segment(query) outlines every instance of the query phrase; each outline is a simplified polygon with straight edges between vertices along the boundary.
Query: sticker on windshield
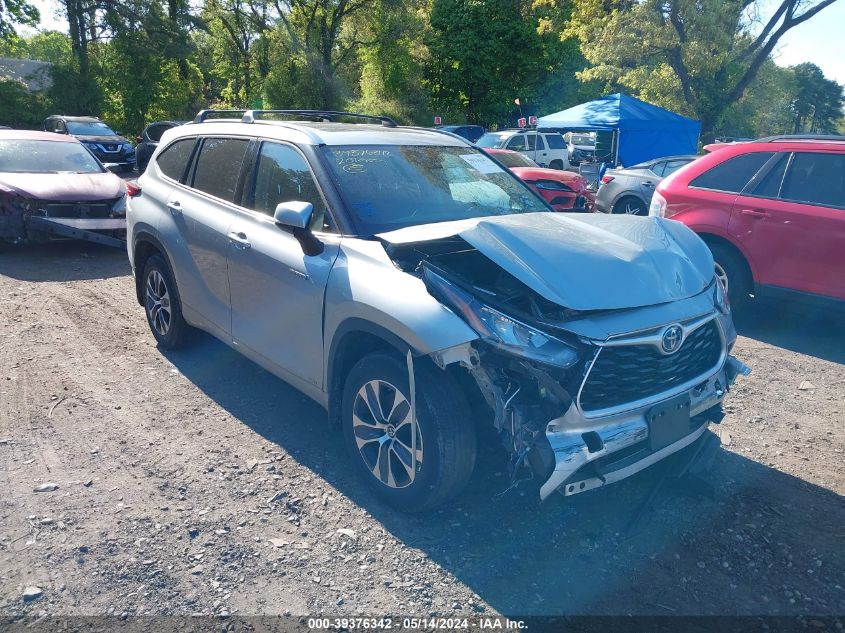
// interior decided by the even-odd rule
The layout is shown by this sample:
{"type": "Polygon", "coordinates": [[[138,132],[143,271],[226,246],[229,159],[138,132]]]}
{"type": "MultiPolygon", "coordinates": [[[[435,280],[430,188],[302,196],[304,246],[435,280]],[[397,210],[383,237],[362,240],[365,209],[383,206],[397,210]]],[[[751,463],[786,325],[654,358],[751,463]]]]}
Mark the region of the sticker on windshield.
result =
{"type": "Polygon", "coordinates": [[[495,163],[482,154],[467,154],[459,156],[462,159],[479,172],[483,174],[497,173],[501,170],[495,163]]]}

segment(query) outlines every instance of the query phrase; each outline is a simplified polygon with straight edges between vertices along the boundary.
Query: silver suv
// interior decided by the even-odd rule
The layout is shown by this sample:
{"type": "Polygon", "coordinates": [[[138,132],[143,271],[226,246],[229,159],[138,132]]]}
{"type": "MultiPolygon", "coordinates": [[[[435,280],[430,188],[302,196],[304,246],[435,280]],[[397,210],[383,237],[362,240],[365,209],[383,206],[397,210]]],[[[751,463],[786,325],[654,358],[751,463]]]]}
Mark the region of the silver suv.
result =
{"type": "Polygon", "coordinates": [[[728,355],[736,338],[725,293],[715,277],[708,247],[684,225],[659,218],[556,213],[505,168],[459,137],[433,130],[397,126],[391,119],[370,117],[376,124],[336,122],[353,116],[327,112],[246,111],[241,119],[215,119],[203,111],[193,123],[166,131],[145,175],[131,188],[128,215],[128,249],[136,280],[137,295],[158,344],[168,350],[188,341],[191,328],[204,329],[326,407],[330,422],[342,428],[354,465],[383,500],[405,510],[420,510],[443,502],[462,490],[475,466],[477,425],[490,425],[509,453],[512,481],[533,480],[542,499],[558,490],[568,496],[623,479],[695,442],[705,442],[709,423],[721,420],[721,399],[744,366],[728,355]]]}

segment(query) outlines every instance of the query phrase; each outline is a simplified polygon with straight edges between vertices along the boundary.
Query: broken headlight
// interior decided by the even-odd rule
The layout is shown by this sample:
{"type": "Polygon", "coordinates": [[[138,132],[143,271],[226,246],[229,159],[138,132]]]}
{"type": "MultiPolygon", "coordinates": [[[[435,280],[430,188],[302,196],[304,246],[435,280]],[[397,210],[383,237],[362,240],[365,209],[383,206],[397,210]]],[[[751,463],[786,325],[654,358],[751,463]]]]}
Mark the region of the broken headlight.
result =
{"type": "Polygon", "coordinates": [[[728,294],[721,279],[717,276],[715,279],[714,300],[714,304],[721,313],[725,315],[730,314],[730,303],[728,294]]]}
{"type": "Polygon", "coordinates": [[[460,314],[485,342],[504,352],[545,364],[566,368],[575,364],[578,360],[578,355],[575,349],[562,341],[515,319],[483,303],[473,296],[445,278],[424,267],[423,278],[427,285],[437,296],[460,314]]]}

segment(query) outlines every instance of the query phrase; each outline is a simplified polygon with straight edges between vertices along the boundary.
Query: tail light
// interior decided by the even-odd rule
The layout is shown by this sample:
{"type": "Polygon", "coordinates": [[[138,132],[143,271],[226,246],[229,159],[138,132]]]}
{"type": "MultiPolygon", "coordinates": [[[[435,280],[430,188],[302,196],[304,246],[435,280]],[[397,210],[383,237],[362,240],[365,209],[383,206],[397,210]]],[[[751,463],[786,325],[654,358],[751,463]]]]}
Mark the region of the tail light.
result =
{"type": "Polygon", "coordinates": [[[664,217],[666,216],[667,202],[665,198],[658,192],[654,192],[649,208],[649,216],[664,217]]]}
{"type": "Polygon", "coordinates": [[[603,184],[607,184],[613,181],[614,180],[614,176],[610,175],[603,175],[601,179],[601,183],[603,184]]]}
{"type": "Polygon", "coordinates": [[[126,192],[128,196],[133,197],[140,195],[142,190],[140,186],[137,181],[134,180],[130,181],[126,181],[125,186],[126,192]]]}

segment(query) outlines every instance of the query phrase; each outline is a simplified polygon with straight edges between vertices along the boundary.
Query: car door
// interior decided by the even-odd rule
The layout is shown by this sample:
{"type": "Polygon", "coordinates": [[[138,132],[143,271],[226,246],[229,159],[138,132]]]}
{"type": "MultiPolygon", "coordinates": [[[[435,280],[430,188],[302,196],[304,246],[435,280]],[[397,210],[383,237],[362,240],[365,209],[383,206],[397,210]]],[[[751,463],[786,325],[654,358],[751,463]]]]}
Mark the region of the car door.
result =
{"type": "Polygon", "coordinates": [[[656,187],[662,179],[666,165],[666,161],[659,161],[654,163],[648,168],[643,168],[637,171],[637,186],[640,197],[648,204],[652,197],[656,187]]]}
{"type": "Polygon", "coordinates": [[[218,337],[227,339],[231,332],[231,315],[227,259],[230,248],[229,229],[236,207],[234,202],[240,198],[243,165],[249,143],[249,139],[208,137],[201,140],[188,181],[189,187],[174,187],[167,199],[168,214],[175,226],[176,242],[170,251],[175,267],[182,273],[178,283],[181,298],[191,317],[201,321],[204,327],[213,331],[218,337]]]}
{"type": "Polygon", "coordinates": [[[745,189],[736,200],[731,218],[730,231],[749,252],[757,264],[758,281],[762,285],[845,299],[845,249],[845,153],[806,151],[780,154],[776,162],[745,189]]]}
{"type": "Polygon", "coordinates": [[[228,273],[231,295],[233,340],[236,345],[247,347],[253,355],[259,355],[284,371],[321,389],[323,376],[323,305],[325,289],[332,266],[338,254],[338,237],[332,233],[326,205],[306,158],[295,146],[275,141],[263,141],[258,150],[254,168],[250,174],[244,204],[250,211],[240,212],[231,226],[228,273]],[[292,233],[276,225],[272,217],[278,203],[291,201],[310,202],[314,208],[311,226],[324,246],[322,253],[308,256],[292,233]]]}

